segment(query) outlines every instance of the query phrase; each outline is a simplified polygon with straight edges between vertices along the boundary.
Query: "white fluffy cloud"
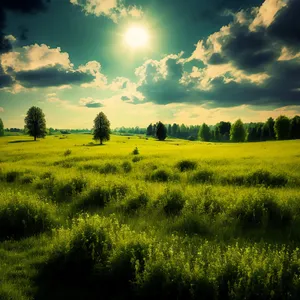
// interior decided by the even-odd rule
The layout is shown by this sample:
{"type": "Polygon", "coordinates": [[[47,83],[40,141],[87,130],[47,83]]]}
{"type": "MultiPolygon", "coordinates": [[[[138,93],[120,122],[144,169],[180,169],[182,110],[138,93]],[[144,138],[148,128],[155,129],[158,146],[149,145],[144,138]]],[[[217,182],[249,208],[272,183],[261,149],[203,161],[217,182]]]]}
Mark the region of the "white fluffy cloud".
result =
{"type": "Polygon", "coordinates": [[[34,70],[47,67],[60,66],[65,69],[69,69],[73,67],[69,59],[69,54],[65,52],[61,52],[60,47],[50,49],[50,47],[44,44],[39,45],[37,44],[33,44],[35,45],[25,46],[15,51],[9,52],[1,55],[1,64],[5,72],[12,69],[17,72],[21,71],[25,71],[34,70]]]}
{"type": "Polygon", "coordinates": [[[120,18],[129,16],[138,18],[143,15],[143,11],[135,6],[130,6],[126,7],[123,0],[69,0],[73,5],[77,5],[82,7],[83,11],[89,14],[93,14],[97,16],[102,15],[112,19],[116,24],[120,18]]]}

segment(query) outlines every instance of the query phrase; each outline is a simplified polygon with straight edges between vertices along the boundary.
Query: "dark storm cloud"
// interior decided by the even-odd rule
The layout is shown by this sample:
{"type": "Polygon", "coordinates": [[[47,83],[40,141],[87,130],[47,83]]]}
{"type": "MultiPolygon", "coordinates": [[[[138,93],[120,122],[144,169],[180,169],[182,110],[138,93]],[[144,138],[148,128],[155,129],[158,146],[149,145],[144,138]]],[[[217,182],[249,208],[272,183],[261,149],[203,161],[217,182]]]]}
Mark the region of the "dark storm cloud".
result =
{"type": "Polygon", "coordinates": [[[247,72],[254,73],[262,72],[267,64],[271,63],[277,59],[280,55],[280,48],[273,44],[273,42],[266,34],[263,30],[255,32],[251,32],[247,26],[241,26],[238,24],[233,24],[230,28],[230,34],[223,39],[222,44],[222,54],[227,60],[232,62],[236,67],[243,70],[247,72]]]}
{"type": "MultiPolygon", "coordinates": [[[[5,38],[5,32],[4,34],[6,23],[6,18],[5,11],[9,10],[14,12],[21,13],[36,13],[42,11],[46,9],[46,2],[50,1],[36,0],[1,0],[0,3],[0,54],[8,52],[12,49],[12,47],[8,39],[5,38]]],[[[3,74],[2,69],[0,64],[0,88],[11,86],[13,80],[9,75],[3,74]]]]}
{"type": "Polygon", "coordinates": [[[299,16],[300,10],[300,0],[289,0],[288,5],[281,10],[278,14],[275,20],[268,29],[269,34],[276,38],[281,40],[291,46],[294,47],[300,48],[300,20],[299,16]]]}
{"type": "Polygon", "coordinates": [[[215,65],[228,63],[228,59],[223,56],[219,53],[213,53],[209,59],[208,60],[208,64],[215,65]]]}
{"type": "Polygon", "coordinates": [[[15,74],[15,78],[19,81],[21,85],[28,88],[37,87],[59,86],[69,84],[75,84],[88,83],[94,80],[94,76],[93,75],[78,71],[69,71],[64,69],[60,69],[55,67],[51,67],[49,68],[45,68],[34,70],[26,71],[22,71],[15,74]]]}

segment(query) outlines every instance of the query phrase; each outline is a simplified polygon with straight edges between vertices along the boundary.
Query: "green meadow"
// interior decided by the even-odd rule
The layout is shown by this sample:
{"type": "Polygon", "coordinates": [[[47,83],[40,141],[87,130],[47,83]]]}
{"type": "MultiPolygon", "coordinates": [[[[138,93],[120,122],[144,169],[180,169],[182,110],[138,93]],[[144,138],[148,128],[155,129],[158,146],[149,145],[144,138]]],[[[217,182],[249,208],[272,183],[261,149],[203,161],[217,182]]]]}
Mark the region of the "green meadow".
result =
{"type": "Polygon", "coordinates": [[[162,142],[137,136],[111,136],[111,140],[102,146],[94,143],[90,134],[72,134],[46,137],[35,142],[28,136],[7,136],[0,139],[0,299],[187,299],[300,299],[300,140],[247,143],[209,143],[170,139],[162,142]]]}

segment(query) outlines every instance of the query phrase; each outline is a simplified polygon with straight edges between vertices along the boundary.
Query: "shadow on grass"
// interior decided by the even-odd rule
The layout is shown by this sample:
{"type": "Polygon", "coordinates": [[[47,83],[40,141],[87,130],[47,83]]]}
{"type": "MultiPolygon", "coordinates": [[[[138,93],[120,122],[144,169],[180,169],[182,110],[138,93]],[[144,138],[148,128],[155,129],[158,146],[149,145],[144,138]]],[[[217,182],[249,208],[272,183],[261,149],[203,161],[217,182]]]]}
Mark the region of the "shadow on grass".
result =
{"type": "Polygon", "coordinates": [[[14,140],[12,141],[7,142],[10,143],[19,143],[34,142],[39,142],[39,140],[36,141],[32,140],[14,140]]]}
{"type": "Polygon", "coordinates": [[[106,144],[102,144],[101,146],[101,144],[89,143],[87,144],[82,144],[82,146],[89,147],[93,147],[106,146],[106,144]]]}

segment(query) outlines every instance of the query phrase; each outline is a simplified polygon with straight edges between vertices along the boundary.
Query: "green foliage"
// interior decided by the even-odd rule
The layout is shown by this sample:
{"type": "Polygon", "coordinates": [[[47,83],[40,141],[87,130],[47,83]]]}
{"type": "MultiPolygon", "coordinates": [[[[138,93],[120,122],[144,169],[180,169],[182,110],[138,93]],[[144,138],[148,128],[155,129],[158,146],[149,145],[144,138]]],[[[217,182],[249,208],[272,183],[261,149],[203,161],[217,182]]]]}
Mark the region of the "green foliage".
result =
{"type": "Polygon", "coordinates": [[[179,161],[176,165],[177,168],[182,172],[191,170],[195,170],[197,167],[197,162],[190,160],[181,160],[183,161],[179,161]]]}
{"type": "Polygon", "coordinates": [[[163,141],[166,139],[167,135],[167,130],[165,126],[162,122],[159,121],[156,127],[156,136],[158,140],[163,141]]]}
{"type": "Polygon", "coordinates": [[[55,209],[49,204],[44,203],[35,197],[29,197],[20,193],[16,194],[9,192],[0,194],[0,239],[18,239],[40,233],[47,230],[51,230],[57,223],[55,213],[55,209]]]}
{"type": "Polygon", "coordinates": [[[26,130],[30,136],[33,136],[35,141],[38,138],[43,138],[45,137],[47,133],[45,116],[43,112],[40,108],[34,106],[29,109],[25,118],[25,126],[26,130]]]}
{"type": "Polygon", "coordinates": [[[193,183],[203,183],[212,181],[213,177],[213,172],[209,170],[199,170],[193,174],[191,178],[193,183]]]}
{"type": "Polygon", "coordinates": [[[135,162],[133,163],[138,162],[142,160],[142,157],[140,156],[135,156],[134,158],[133,156],[132,162],[135,162]]]}
{"type": "Polygon", "coordinates": [[[185,200],[181,191],[179,190],[171,190],[167,189],[164,194],[160,196],[160,200],[163,204],[163,208],[165,213],[168,215],[178,215],[181,211],[183,208],[185,204],[185,200]]]}
{"type": "Polygon", "coordinates": [[[101,145],[103,144],[103,141],[109,141],[110,139],[110,123],[106,115],[102,112],[100,112],[96,117],[94,121],[94,126],[93,130],[94,140],[99,140],[101,145]]]}
{"type": "Polygon", "coordinates": [[[134,155],[138,155],[139,153],[139,151],[137,147],[136,146],[132,153],[134,155]]]}
{"type": "Polygon", "coordinates": [[[290,138],[295,139],[300,139],[300,116],[295,116],[295,117],[291,119],[290,126],[290,138]]]}
{"type": "Polygon", "coordinates": [[[64,155],[65,157],[71,155],[72,151],[69,149],[67,149],[64,153],[64,155]]]}
{"type": "Polygon", "coordinates": [[[134,212],[141,208],[146,207],[150,200],[150,197],[148,193],[142,192],[137,195],[130,195],[125,201],[123,205],[122,206],[125,211],[131,213],[129,212],[134,212]]]}
{"type": "Polygon", "coordinates": [[[0,137],[3,136],[4,136],[4,125],[2,120],[0,117],[0,137]]]}
{"type": "Polygon", "coordinates": [[[244,142],[246,138],[246,131],[243,122],[239,119],[231,126],[230,133],[230,140],[234,142],[244,142]]]}
{"type": "Polygon", "coordinates": [[[106,163],[101,167],[100,172],[100,173],[107,174],[114,174],[118,172],[118,168],[115,164],[111,163],[106,163]]]}
{"type": "Polygon", "coordinates": [[[132,164],[130,162],[126,161],[122,163],[122,167],[125,173],[128,173],[132,171],[132,164]]]}
{"type": "Polygon", "coordinates": [[[263,170],[260,169],[253,172],[254,173],[249,174],[246,180],[247,183],[251,185],[261,185],[273,187],[278,187],[285,186],[288,182],[288,181],[287,177],[283,174],[273,174],[269,171],[263,170]]]}
{"type": "Polygon", "coordinates": [[[281,115],[276,119],[274,127],[277,140],[284,140],[289,139],[290,135],[290,119],[285,116],[281,115]]]}
{"type": "Polygon", "coordinates": [[[203,124],[200,129],[199,132],[199,136],[200,140],[208,142],[211,138],[211,134],[209,126],[204,123],[203,124]]]}
{"type": "Polygon", "coordinates": [[[152,181],[161,182],[166,182],[172,179],[172,174],[169,170],[160,168],[161,169],[154,170],[151,174],[149,179],[152,181]]]}

